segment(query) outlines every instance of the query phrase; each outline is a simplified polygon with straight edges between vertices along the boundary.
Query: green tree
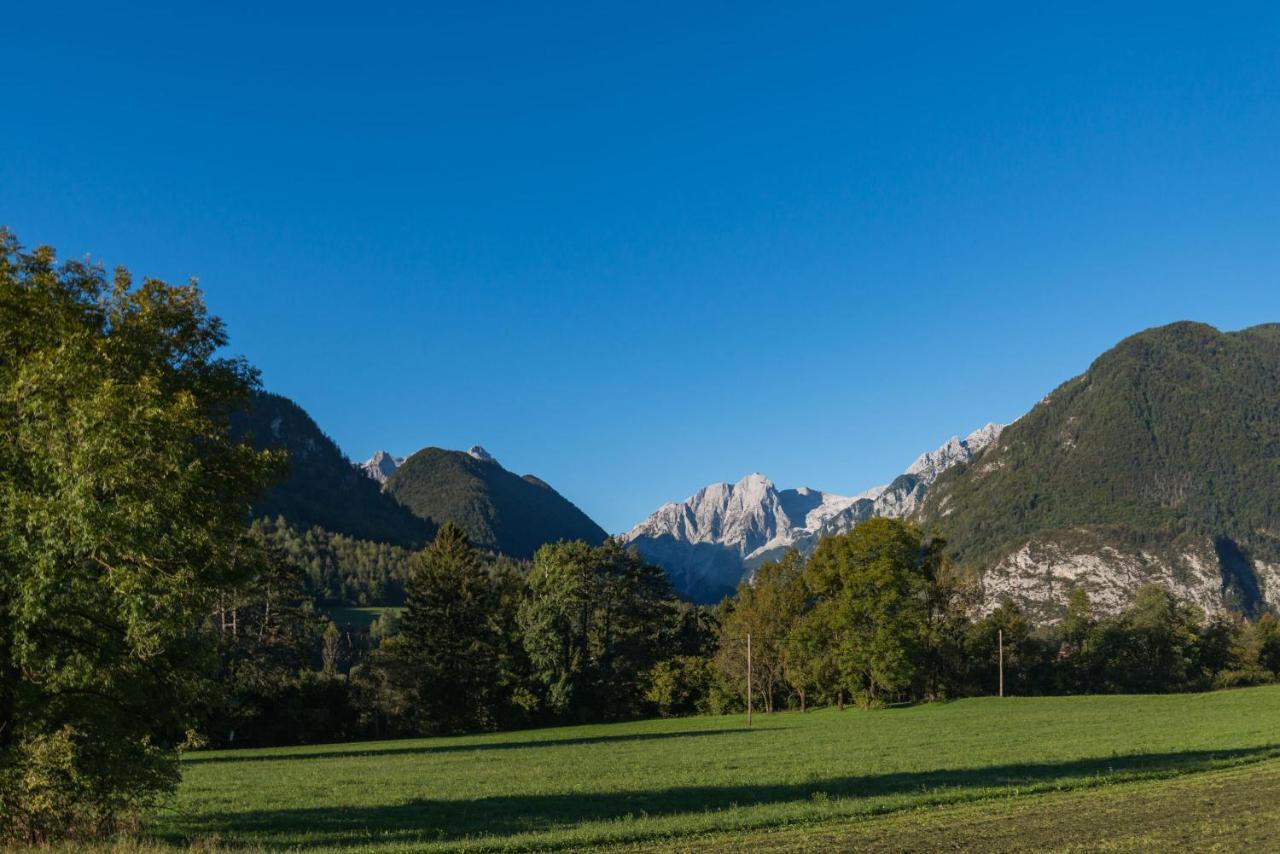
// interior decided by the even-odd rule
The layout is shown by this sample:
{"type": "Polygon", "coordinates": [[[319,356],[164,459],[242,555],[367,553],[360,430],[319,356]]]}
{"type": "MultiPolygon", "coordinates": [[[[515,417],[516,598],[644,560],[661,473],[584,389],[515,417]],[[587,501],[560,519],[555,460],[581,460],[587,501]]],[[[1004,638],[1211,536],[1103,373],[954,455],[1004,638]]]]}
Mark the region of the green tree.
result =
{"type": "Polygon", "coordinates": [[[396,647],[404,660],[394,672],[408,679],[415,728],[420,732],[439,733],[494,728],[498,722],[494,710],[500,671],[501,637],[494,624],[498,596],[489,573],[460,527],[448,523],[441,528],[434,541],[415,558],[406,587],[406,605],[401,620],[401,643],[396,647]]]}
{"type": "Polygon", "coordinates": [[[931,588],[942,562],[942,548],[926,540],[918,527],[903,521],[878,518],[863,521],[848,533],[822,540],[807,564],[804,580],[815,595],[830,602],[829,621],[840,688],[851,691],[860,704],[874,706],[906,693],[912,686],[927,650],[931,588]]]}
{"type": "Polygon", "coordinates": [[[938,565],[927,594],[928,622],[924,663],[917,676],[918,694],[928,699],[940,699],[962,695],[966,690],[964,675],[966,667],[966,640],[971,624],[970,614],[976,609],[981,595],[975,573],[961,570],[944,555],[945,541],[933,538],[928,545],[939,557],[931,557],[938,565]]]}
{"type": "Polygon", "coordinates": [[[1095,677],[1094,690],[1115,693],[1151,693],[1184,690],[1198,685],[1200,674],[1196,664],[1202,615],[1197,608],[1179,600],[1166,589],[1156,584],[1148,584],[1139,589],[1132,604],[1116,617],[1100,621],[1091,633],[1087,647],[1095,677]]]}
{"type": "MultiPolygon", "coordinates": [[[[204,626],[218,654],[218,686],[200,729],[214,746],[261,746],[338,740],[349,732],[344,681],[336,675],[321,681],[311,679],[316,651],[322,647],[322,632],[326,624],[316,615],[311,599],[307,596],[302,571],[257,532],[243,545],[246,562],[257,551],[251,562],[256,568],[249,582],[235,591],[220,591],[204,626]]],[[[331,644],[342,643],[335,626],[331,644]]]]}
{"type": "Polygon", "coordinates": [[[655,663],[670,655],[680,623],[677,605],[665,574],[610,539],[597,548],[580,541],[545,545],[537,551],[528,580],[529,593],[519,612],[519,624],[533,679],[542,696],[545,707],[553,716],[593,719],[635,716],[643,709],[646,676],[655,663]]]}
{"type": "Polygon", "coordinates": [[[967,654],[972,692],[982,694],[996,694],[999,682],[999,654],[1002,645],[1005,695],[1027,695],[1041,693],[1052,688],[1051,662],[1057,650],[1038,635],[1015,602],[1006,599],[989,616],[971,625],[967,640],[967,654]]]}
{"type": "Polygon", "coordinates": [[[804,608],[807,596],[802,577],[804,563],[798,552],[791,550],[778,561],[766,563],[757,568],[752,577],[740,583],[731,608],[726,609],[721,624],[721,640],[716,662],[726,684],[733,685],[746,697],[746,638],[749,633],[752,639],[751,659],[753,702],[768,713],[774,711],[778,692],[784,688],[784,650],[788,634],[804,608]]]}
{"type": "Polygon", "coordinates": [[[783,649],[783,664],[786,677],[799,696],[802,712],[811,701],[829,700],[838,689],[839,673],[833,640],[837,633],[834,620],[835,609],[829,601],[819,603],[798,617],[788,632],[783,649]]]}
{"type": "Polygon", "coordinates": [[[669,717],[710,712],[711,698],[715,675],[712,662],[705,657],[681,655],[657,663],[649,673],[645,697],[662,717],[669,717]]]}
{"type": "Polygon", "coordinates": [[[1092,642],[1097,624],[1090,599],[1084,587],[1078,585],[1070,592],[1064,616],[1059,625],[1049,631],[1049,637],[1056,642],[1057,647],[1052,676],[1053,690],[1059,693],[1088,693],[1101,681],[1095,647],[1092,642]]]}
{"type": "Polygon", "coordinates": [[[196,629],[218,592],[236,588],[247,574],[241,548],[249,505],[281,470],[280,459],[231,441],[228,416],[245,403],[258,378],[245,362],[216,355],[227,342],[222,323],[206,313],[198,289],[148,279],[136,288],[123,268],[110,281],[101,267],[79,262],[57,264],[51,248],[23,252],[12,235],[0,230],[0,816],[0,834],[30,841],[109,832],[172,789],[179,777],[175,749],[191,726],[207,663],[196,629]]]}
{"type": "Polygon", "coordinates": [[[1258,665],[1264,670],[1273,676],[1280,675],[1280,621],[1273,615],[1267,612],[1255,624],[1253,630],[1258,665]]]}

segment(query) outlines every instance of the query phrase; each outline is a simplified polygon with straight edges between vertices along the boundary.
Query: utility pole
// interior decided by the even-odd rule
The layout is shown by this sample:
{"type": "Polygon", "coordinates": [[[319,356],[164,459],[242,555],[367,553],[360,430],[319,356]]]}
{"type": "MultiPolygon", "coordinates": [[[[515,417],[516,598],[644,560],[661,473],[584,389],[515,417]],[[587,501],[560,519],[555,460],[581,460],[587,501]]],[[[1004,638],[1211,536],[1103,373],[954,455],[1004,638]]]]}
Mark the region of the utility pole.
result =
{"type": "Polygon", "coordinates": [[[751,644],[751,634],[747,632],[746,640],[747,680],[747,725],[749,729],[752,725],[752,667],[751,644]]]}
{"type": "Polygon", "coordinates": [[[1003,632],[1001,628],[998,632],[999,662],[999,698],[1004,696],[1003,656],[1003,632]]]}

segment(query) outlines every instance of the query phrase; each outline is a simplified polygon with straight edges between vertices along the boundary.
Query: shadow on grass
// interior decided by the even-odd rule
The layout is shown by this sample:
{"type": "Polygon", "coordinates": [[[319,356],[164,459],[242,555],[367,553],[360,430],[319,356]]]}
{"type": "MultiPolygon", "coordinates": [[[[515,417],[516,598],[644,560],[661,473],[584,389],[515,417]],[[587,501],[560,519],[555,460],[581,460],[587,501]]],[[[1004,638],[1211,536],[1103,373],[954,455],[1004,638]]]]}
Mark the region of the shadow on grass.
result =
{"type": "Polygon", "coordinates": [[[1253,748],[1124,755],[1058,762],[838,777],[798,784],[685,787],[602,793],[571,793],[540,795],[507,795],[455,801],[426,799],[373,807],[329,807],[206,814],[187,818],[172,842],[213,835],[243,839],[247,844],[303,848],[360,844],[447,841],[489,833],[499,838],[516,834],[560,829],[584,822],[609,820],[632,816],[663,817],[742,807],[805,801],[817,798],[864,798],[930,794],[936,791],[1009,787],[1050,786],[1100,776],[1166,775],[1206,770],[1228,764],[1280,756],[1280,744],[1253,748]]]}
{"type": "Polygon", "coordinates": [[[424,744],[417,746],[378,749],[375,742],[370,742],[370,749],[359,749],[279,754],[202,756],[198,753],[188,754],[185,761],[195,764],[214,764],[248,762],[274,762],[329,758],[361,758],[421,754],[425,755],[464,752],[587,745],[723,735],[734,733],[750,735],[760,732],[780,731],[786,727],[771,727],[763,730],[750,730],[742,728],[727,728],[619,735],[589,736],[557,739],[483,742],[455,744],[424,744]]]}

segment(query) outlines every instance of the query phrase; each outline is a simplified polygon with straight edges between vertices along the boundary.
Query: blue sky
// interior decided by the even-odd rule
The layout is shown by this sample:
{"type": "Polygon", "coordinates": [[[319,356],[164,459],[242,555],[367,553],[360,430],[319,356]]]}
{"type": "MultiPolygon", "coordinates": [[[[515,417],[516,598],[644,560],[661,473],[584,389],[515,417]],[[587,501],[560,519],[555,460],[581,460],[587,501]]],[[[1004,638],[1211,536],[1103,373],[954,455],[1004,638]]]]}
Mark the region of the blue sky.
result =
{"type": "Polygon", "coordinates": [[[42,2],[7,9],[0,75],[7,82],[0,132],[0,219],[24,240],[167,279],[198,276],[212,310],[228,321],[234,350],[260,366],[267,387],[301,402],[351,457],[482,443],[509,468],[542,476],[613,532],[710,482],[761,470],[778,483],[852,493],[892,477],[922,451],[992,420],[1010,421],[1127,333],[1186,317],[1231,330],[1280,317],[1280,13],[1265,3],[1207,15],[1208,5],[978,4],[613,4],[207,4],[198,9],[42,2]]]}

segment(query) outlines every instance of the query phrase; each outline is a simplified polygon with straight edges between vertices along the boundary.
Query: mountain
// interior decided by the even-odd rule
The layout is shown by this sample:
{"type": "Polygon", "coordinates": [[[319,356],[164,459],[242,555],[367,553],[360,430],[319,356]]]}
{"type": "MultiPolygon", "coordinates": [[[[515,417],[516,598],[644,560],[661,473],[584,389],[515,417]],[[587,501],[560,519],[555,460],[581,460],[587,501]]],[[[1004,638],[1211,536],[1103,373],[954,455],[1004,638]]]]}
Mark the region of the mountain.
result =
{"type": "Polygon", "coordinates": [[[360,465],[363,472],[379,484],[384,484],[388,477],[405,461],[403,457],[398,458],[394,457],[388,452],[384,450],[378,450],[371,458],[360,465]]]}
{"type": "Polygon", "coordinates": [[[1204,324],[1183,322],[1142,332],[1127,339],[1095,360],[1085,373],[1064,383],[974,458],[944,473],[930,491],[917,516],[948,538],[957,560],[980,572],[985,610],[1010,597],[1041,621],[1058,617],[1071,590],[1083,586],[1099,611],[1114,611],[1125,605],[1140,584],[1155,580],[1209,611],[1231,608],[1253,613],[1266,605],[1280,606],[1280,325],[1272,324],[1226,334],[1204,324]]]}
{"type": "Polygon", "coordinates": [[[254,395],[247,409],[232,416],[233,434],[250,437],[257,448],[283,448],[289,455],[289,474],[283,482],[272,488],[254,508],[254,516],[273,518],[281,516],[300,531],[319,526],[333,533],[410,548],[419,548],[434,536],[435,527],[430,521],[419,518],[383,492],[350,461],[302,408],[283,396],[262,392],[254,395]]]}
{"type": "Polygon", "coordinates": [[[765,561],[778,558],[790,547],[809,553],[821,537],[841,533],[871,516],[905,516],[915,511],[930,484],[946,469],[969,460],[1000,435],[1001,425],[990,424],[963,439],[953,438],[935,451],[922,454],[905,473],[886,486],[875,487],[850,498],[807,488],[778,490],[764,475],[752,474],[735,484],[713,483],[682,502],[666,504],[619,539],[636,548],[643,557],[665,568],[678,592],[696,601],[713,602],[732,592],[744,574],[765,561]]]}
{"type": "Polygon", "coordinates": [[[604,530],[542,480],[530,475],[520,477],[506,470],[482,448],[476,445],[468,453],[427,447],[408,457],[385,481],[384,491],[420,517],[438,525],[451,520],[462,527],[476,546],[518,558],[530,558],[542,543],[582,539],[596,546],[607,538],[604,530]]]}

